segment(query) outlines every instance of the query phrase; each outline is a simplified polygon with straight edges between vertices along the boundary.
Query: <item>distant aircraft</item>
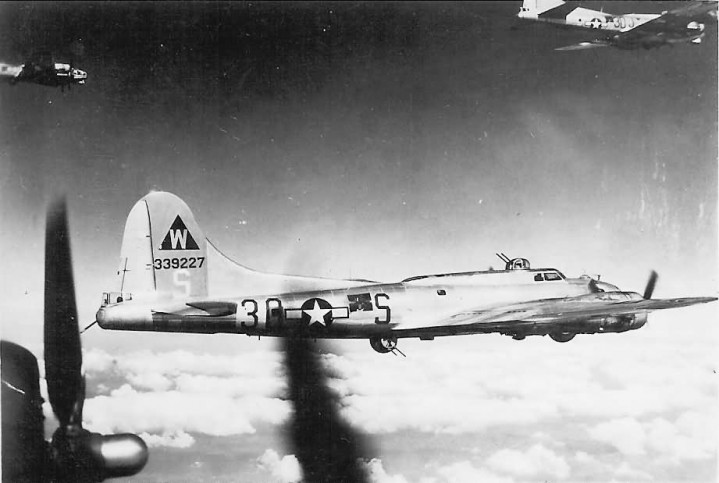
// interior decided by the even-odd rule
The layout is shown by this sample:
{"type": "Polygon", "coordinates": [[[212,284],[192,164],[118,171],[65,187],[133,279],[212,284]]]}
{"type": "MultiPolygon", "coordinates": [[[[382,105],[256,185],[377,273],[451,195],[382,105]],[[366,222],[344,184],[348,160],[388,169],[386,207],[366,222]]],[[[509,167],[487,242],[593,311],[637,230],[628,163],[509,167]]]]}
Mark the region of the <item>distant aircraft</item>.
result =
{"type": "Polygon", "coordinates": [[[716,17],[717,1],[694,1],[676,9],[658,14],[628,14],[614,15],[601,11],[587,9],[559,0],[525,0],[517,16],[519,19],[549,23],[554,25],[594,30],[604,34],[595,39],[555,49],[559,50],[578,50],[609,46],[624,49],[635,49],[641,47],[647,49],[680,43],[700,44],[705,33],[705,25],[698,20],[708,15],[716,17]]]}
{"type": "Polygon", "coordinates": [[[85,380],[81,373],[82,358],[77,320],[68,233],[64,205],[57,205],[48,218],[46,237],[44,356],[45,362],[45,376],[50,403],[60,424],[49,443],[44,439],[44,420],[37,358],[22,346],[6,341],[0,341],[0,352],[2,367],[2,482],[98,482],[110,478],[133,475],[143,468],[148,458],[147,445],[135,434],[102,435],[85,430],[82,426],[82,414],[85,395],[85,380]]]}
{"type": "Polygon", "coordinates": [[[567,342],[577,334],[621,332],[640,328],[646,323],[648,312],[714,301],[715,297],[680,298],[664,300],[650,299],[658,276],[653,272],[643,294],[621,291],[616,286],[585,276],[571,280],[554,268],[532,269],[526,259],[501,256],[506,265],[504,270],[438,274],[413,277],[394,283],[382,283],[363,280],[344,280],[261,273],[235,263],[220,252],[204,236],[188,206],[176,196],[165,192],[155,192],[147,195],[135,204],[126,222],[117,277],[117,291],[105,293],[95,321],[103,328],[119,330],[202,333],[235,333],[253,336],[279,336],[297,335],[311,338],[368,339],[372,348],[381,353],[395,352],[399,338],[413,337],[428,340],[441,336],[500,332],[519,340],[531,335],[548,335],[557,342],[567,342]]]}
{"type": "Polygon", "coordinates": [[[13,65],[0,63],[0,78],[3,78],[13,84],[20,82],[26,82],[55,87],[61,87],[62,91],[66,86],[70,89],[73,84],[84,84],[87,78],[87,73],[68,64],[55,62],[51,54],[45,52],[36,54],[23,65],[13,65]]]}

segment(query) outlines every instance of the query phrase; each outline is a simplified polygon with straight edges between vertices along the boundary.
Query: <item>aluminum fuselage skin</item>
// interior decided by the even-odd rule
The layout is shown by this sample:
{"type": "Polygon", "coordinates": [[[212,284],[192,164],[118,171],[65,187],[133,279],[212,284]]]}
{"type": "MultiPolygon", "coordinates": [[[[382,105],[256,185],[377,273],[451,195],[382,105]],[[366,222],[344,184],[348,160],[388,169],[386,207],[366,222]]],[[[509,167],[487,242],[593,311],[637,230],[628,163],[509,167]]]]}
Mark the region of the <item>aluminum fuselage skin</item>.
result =
{"type": "MultiPolygon", "coordinates": [[[[429,338],[433,335],[432,327],[443,328],[452,324],[452,316],[467,310],[485,310],[490,313],[493,308],[501,308],[505,313],[508,306],[531,303],[534,310],[541,309],[542,304],[552,304],[559,300],[591,301],[597,295],[588,278],[544,280],[534,280],[545,273],[560,274],[555,269],[535,269],[531,270],[509,270],[425,276],[388,284],[371,284],[342,289],[292,293],[178,300],[130,301],[102,306],[97,315],[100,326],[106,329],[145,331],[212,333],[235,333],[260,336],[281,336],[298,332],[317,338],[365,338],[376,335],[414,336],[412,330],[423,330],[429,338]]],[[[471,332],[492,332],[478,327],[471,332]]],[[[634,298],[633,294],[621,296],[622,300],[634,298]]],[[[448,335],[441,329],[435,335],[448,335]]],[[[619,290],[608,284],[603,284],[610,289],[619,290]]]]}
{"type": "Polygon", "coordinates": [[[659,18],[659,14],[628,14],[614,15],[580,7],[574,8],[565,3],[561,8],[565,7],[569,10],[553,9],[543,12],[522,9],[517,15],[519,19],[546,23],[562,27],[574,28],[607,33],[607,41],[616,47],[622,49],[632,49],[640,47],[654,47],[662,45],[689,42],[699,42],[704,35],[704,25],[697,22],[687,22],[686,28],[668,28],[656,34],[630,40],[615,35],[629,31],[646,23],[659,18]],[[558,14],[553,14],[556,10],[558,14]]]}

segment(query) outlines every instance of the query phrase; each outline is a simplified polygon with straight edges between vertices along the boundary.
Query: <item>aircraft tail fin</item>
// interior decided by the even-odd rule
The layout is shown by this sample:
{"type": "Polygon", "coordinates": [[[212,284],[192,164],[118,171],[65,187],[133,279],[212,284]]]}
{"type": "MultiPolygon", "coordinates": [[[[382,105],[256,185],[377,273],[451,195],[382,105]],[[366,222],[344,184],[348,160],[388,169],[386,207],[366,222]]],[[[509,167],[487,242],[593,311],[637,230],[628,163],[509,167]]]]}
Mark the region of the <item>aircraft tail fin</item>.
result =
{"type": "Polygon", "coordinates": [[[117,274],[120,293],[131,293],[134,298],[142,294],[156,294],[162,296],[198,297],[207,295],[207,245],[205,237],[188,206],[176,196],[165,192],[154,192],[147,195],[137,202],[128,215],[122,243],[120,265],[117,274]]]}
{"type": "Polygon", "coordinates": [[[265,273],[252,270],[233,261],[218,250],[205,236],[186,203],[173,194],[165,192],[152,192],[137,202],[128,216],[122,243],[120,265],[117,273],[119,294],[112,293],[106,302],[115,303],[118,296],[125,300],[130,296],[135,299],[145,296],[168,298],[187,298],[241,296],[282,293],[292,291],[332,289],[369,284],[367,280],[343,280],[265,273]]]}
{"type": "Polygon", "coordinates": [[[541,13],[553,9],[562,5],[567,2],[560,0],[523,0],[522,11],[526,11],[534,13],[541,13]]]}

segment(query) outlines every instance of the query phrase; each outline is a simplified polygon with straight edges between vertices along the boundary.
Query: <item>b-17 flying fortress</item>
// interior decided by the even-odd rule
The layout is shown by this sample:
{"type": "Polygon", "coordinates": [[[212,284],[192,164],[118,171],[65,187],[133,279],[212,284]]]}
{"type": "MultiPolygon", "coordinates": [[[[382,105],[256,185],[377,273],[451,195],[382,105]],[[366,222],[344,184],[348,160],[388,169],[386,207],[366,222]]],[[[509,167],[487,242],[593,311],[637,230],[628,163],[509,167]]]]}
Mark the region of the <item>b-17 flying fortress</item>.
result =
{"type": "Polygon", "coordinates": [[[86,72],[73,66],[69,63],[56,62],[50,53],[43,52],[36,54],[22,65],[13,65],[4,63],[0,63],[0,78],[14,85],[20,82],[36,84],[53,87],[70,88],[74,85],[84,85],[88,76],[86,72]]]}
{"type": "Polygon", "coordinates": [[[579,50],[610,46],[621,49],[652,48],[681,43],[700,44],[705,34],[705,24],[701,21],[709,16],[716,20],[717,3],[713,1],[689,2],[684,6],[660,14],[634,13],[616,15],[603,11],[597,11],[577,6],[575,1],[570,3],[560,0],[525,0],[516,17],[521,20],[540,22],[562,27],[569,27],[597,32],[598,36],[594,39],[563,47],[555,50],[579,50]]]}
{"type": "MultiPolygon", "coordinates": [[[[112,411],[89,403],[84,415],[86,384],[78,323],[84,326],[92,321],[106,331],[153,332],[157,335],[90,332],[84,347],[102,351],[104,342],[114,350],[130,339],[155,351],[157,341],[191,352],[181,344],[232,343],[230,350],[246,358],[230,335],[277,338],[285,355],[287,386],[262,396],[295,404],[284,424],[294,427],[295,448],[306,481],[321,480],[322,469],[338,462],[339,452],[357,464],[360,454],[343,446],[350,439],[360,439],[348,424],[349,431],[337,431],[347,417],[344,396],[335,394],[323,372],[331,373],[333,361],[320,354],[328,347],[318,339],[355,340],[367,344],[377,353],[416,356],[421,348],[431,355],[425,362],[433,364],[447,355],[447,347],[470,358],[469,370],[484,376],[475,353],[456,349],[469,347],[460,340],[400,346],[400,339],[432,340],[443,337],[481,334],[508,336],[475,340],[503,356],[510,344],[524,367],[537,350],[549,355],[552,365],[570,367],[565,362],[588,346],[605,356],[612,337],[592,339],[586,335],[627,333],[646,326],[650,312],[716,302],[716,291],[686,287],[688,297],[653,299],[660,276],[646,267],[648,281],[626,291],[596,275],[571,277],[554,268],[530,265],[530,261],[520,257],[522,246],[535,246],[537,238],[530,235],[508,251],[513,257],[498,252],[503,268],[385,277],[392,282],[264,273],[229,259],[206,236],[186,202],[165,190],[188,189],[190,196],[218,189],[203,200],[221,196],[218,179],[241,169],[249,184],[257,182],[270,192],[278,180],[291,188],[275,197],[305,211],[307,205],[323,210],[324,222],[343,212],[333,206],[334,198],[323,198],[336,168],[350,186],[363,186],[356,198],[350,193],[345,200],[352,211],[380,200],[387,208],[377,226],[401,231],[419,211],[405,211],[405,193],[416,188],[418,192],[433,191],[432,213],[401,233],[407,240],[427,234],[427,247],[439,250],[457,250],[486,233],[481,252],[497,233],[497,250],[518,231],[502,230],[509,211],[519,228],[541,226],[545,223],[560,234],[539,240],[556,253],[566,249],[558,239],[596,235],[592,263],[601,263],[605,253],[597,253],[616,241],[612,254],[640,251],[655,240],[666,240],[668,230],[677,233],[675,245],[653,245],[647,253],[658,254],[657,246],[686,249],[687,223],[693,209],[703,229],[717,221],[710,205],[713,194],[703,186],[676,208],[674,194],[708,171],[702,160],[714,149],[715,131],[703,137],[709,141],[686,156],[698,161],[680,176],[663,160],[677,154],[666,146],[655,141],[671,130],[681,146],[690,146],[698,135],[673,118],[657,123],[655,130],[644,129],[645,121],[676,107],[659,106],[657,110],[629,109],[639,103],[655,106],[636,93],[656,97],[691,77],[691,88],[682,99],[686,112],[702,114],[695,125],[709,126],[716,99],[707,93],[706,84],[698,81],[697,64],[706,82],[706,59],[686,56],[680,70],[676,59],[685,52],[707,53],[715,34],[717,1],[690,1],[671,9],[647,4],[647,13],[610,13],[559,0],[526,0],[513,6],[491,4],[485,12],[494,12],[493,23],[472,10],[474,6],[462,5],[445,17],[441,33],[424,3],[398,9],[388,2],[386,21],[376,14],[358,29],[340,7],[307,4],[288,14],[283,7],[235,4],[225,8],[117,5],[117,11],[89,8],[82,15],[67,15],[58,31],[46,36],[43,29],[28,29],[44,35],[27,35],[13,45],[30,45],[33,37],[37,45],[64,45],[70,39],[89,38],[106,24],[118,29],[116,34],[86,42],[94,57],[85,57],[79,43],[62,52],[74,52],[69,58],[38,51],[23,63],[0,63],[0,77],[10,101],[17,101],[7,110],[18,120],[13,131],[24,145],[13,146],[6,152],[18,168],[22,188],[48,185],[47,180],[25,185],[33,176],[56,176],[58,191],[74,190],[72,181],[87,173],[92,190],[77,188],[77,198],[128,183],[124,176],[142,185],[123,188],[133,194],[121,200],[134,199],[152,189],[129,210],[114,285],[97,289],[104,292],[99,309],[94,304],[77,314],[65,204],[54,205],[47,214],[44,279],[44,356],[35,355],[17,343],[2,341],[3,481],[99,481],[153,471],[153,479],[171,466],[148,466],[149,447],[158,444],[172,448],[173,456],[190,454],[179,445],[195,441],[189,433],[207,434],[207,440],[197,440],[196,450],[212,437],[202,426],[177,424],[175,433],[160,424],[143,428],[139,422],[128,417],[126,423],[139,423],[131,427],[98,423],[97,413],[114,423],[112,411]],[[548,160],[569,153],[566,162],[585,194],[598,187],[597,177],[602,176],[601,190],[619,192],[600,200],[607,204],[590,213],[575,209],[581,202],[569,190],[562,200],[573,211],[567,216],[552,211],[562,204],[546,195],[529,215],[525,208],[537,201],[500,176],[509,172],[523,178],[561,171],[565,160],[548,160]],[[494,63],[496,48],[512,55],[533,40],[509,31],[511,22],[535,26],[538,36],[545,36],[551,26],[572,30],[585,38],[543,44],[544,53],[514,71],[513,61],[494,63]],[[606,85],[604,73],[616,77],[636,58],[674,67],[661,89],[644,88],[657,77],[654,70],[641,82],[622,80],[621,88],[635,91],[621,98],[612,84],[599,95],[584,95],[606,85]],[[64,89],[87,84],[88,72],[74,65],[74,57],[102,82],[84,92],[80,110],[60,108],[49,88],[23,88],[17,84],[33,84],[64,89]],[[43,412],[43,396],[60,423],[49,441],[43,412]],[[603,147],[608,142],[623,147],[629,161],[606,160],[603,147]],[[402,187],[402,197],[378,181],[389,167],[402,187]],[[584,76],[560,76],[559,62],[575,62],[583,64],[570,73],[584,76]],[[645,237],[636,247],[627,241],[646,228],[656,229],[656,237],[645,237]],[[343,156],[345,144],[357,152],[357,174],[343,156]],[[340,115],[358,120],[332,133],[331,125],[340,115]],[[616,61],[593,71],[593,57],[610,57],[616,61]],[[447,83],[438,72],[472,71],[447,83]],[[621,126],[612,125],[630,111],[638,116],[621,126]],[[257,164],[268,163],[272,176],[258,175],[257,164]],[[564,221],[581,222],[583,233],[573,232],[564,221]],[[525,152],[537,171],[527,168],[528,163],[514,163],[525,152]],[[388,96],[376,95],[375,84],[390,87],[388,96]],[[529,90],[525,75],[542,88],[539,93],[529,90]],[[261,148],[267,138],[277,148],[269,154],[261,148]],[[53,164],[32,164],[52,152],[53,164]],[[478,205],[493,211],[487,225],[478,205]],[[305,148],[320,132],[316,151],[305,148]],[[600,49],[576,55],[552,52],[600,49]],[[301,121],[292,118],[294,109],[302,105],[301,121]],[[305,162],[312,177],[294,168],[305,162]],[[449,188],[433,192],[438,178],[449,188]],[[204,335],[190,338],[163,334],[186,333],[204,335]],[[301,185],[302,209],[293,189],[301,185]],[[44,376],[37,371],[38,360],[45,360],[44,376]],[[597,123],[574,124],[596,115],[597,123]],[[586,137],[571,138],[575,131],[585,129],[586,137]],[[396,120],[411,119],[412,131],[396,120]],[[663,63],[676,45],[673,63],[663,63]],[[91,66],[87,60],[111,54],[91,66]],[[626,174],[628,188],[616,180],[626,174]],[[145,159],[147,145],[157,150],[145,159]],[[387,160],[388,146],[397,164],[387,160]],[[510,141],[518,146],[514,151],[505,148],[510,141]],[[307,443],[307,434],[315,434],[315,442],[307,443]],[[456,160],[446,147],[457,148],[456,160]],[[376,21],[376,32],[364,28],[376,21]],[[505,107],[516,101],[516,113],[505,107]],[[206,162],[207,171],[193,169],[206,162]],[[393,141],[402,138],[410,149],[393,141]],[[191,179],[192,187],[177,181],[191,179]],[[48,390],[41,394],[43,378],[48,390]],[[204,334],[224,334],[212,339],[204,334]],[[643,151],[635,149],[640,138],[643,151]],[[484,168],[495,170],[485,177],[484,168]],[[588,79],[593,89],[584,89],[588,79]],[[597,113],[597,104],[607,109],[597,113]]],[[[580,482],[587,474],[611,477],[600,471],[607,460],[596,458],[590,466],[578,457],[593,444],[614,444],[595,429],[625,423],[625,414],[611,415],[604,420],[594,414],[586,417],[588,445],[572,449],[566,467],[592,466],[570,476],[580,482]]],[[[368,350],[349,355],[378,363],[379,373],[362,366],[362,376],[374,381],[396,369],[403,376],[422,367],[416,359],[382,358],[368,350]]],[[[137,397],[164,392],[164,387],[141,387],[117,375],[107,384],[88,378],[87,401],[122,397],[111,386],[121,380],[137,397]]],[[[26,193],[16,194],[19,216],[10,220],[12,233],[25,233],[24,219],[38,219],[26,193]]],[[[233,194],[257,202],[247,210],[259,220],[278,207],[248,191],[233,194]]],[[[205,481],[218,466],[201,456],[192,460],[196,481],[205,481]]],[[[463,388],[480,381],[488,395],[493,389],[491,375],[473,382],[468,375],[455,370],[463,388]]],[[[691,419],[694,401],[686,402],[687,414],[666,416],[667,423],[680,434],[682,418],[691,419]]],[[[647,329],[634,337],[661,338],[672,351],[678,348],[673,333],[653,334],[647,329]]],[[[121,219],[111,195],[98,210],[108,219],[121,219]]],[[[480,463],[510,477],[507,466],[496,462],[503,458],[486,456],[480,463]]],[[[32,290],[23,289],[22,316],[32,320],[32,290]]],[[[586,362],[586,374],[592,385],[599,366],[605,363],[599,356],[586,362]]],[[[447,269],[431,263],[453,260],[448,257],[423,264],[417,271],[433,272],[447,269]]],[[[532,423],[539,429],[526,442],[553,424],[542,425],[555,415],[539,416],[532,423]]],[[[620,370],[611,374],[611,386],[630,387],[620,370]]],[[[567,479],[569,472],[560,466],[555,475],[539,473],[538,479],[567,479]]],[[[467,399],[473,410],[482,404],[483,394],[469,393],[467,399]]],[[[527,446],[538,454],[561,460],[540,444],[527,446]]],[[[103,249],[88,255],[101,263],[114,256],[103,249]]],[[[417,428],[407,424],[393,429],[401,439],[417,428]]],[[[671,279],[671,290],[692,278],[696,270],[686,270],[687,280],[671,279]]],[[[634,350],[632,335],[612,339],[634,350]]],[[[370,224],[354,224],[347,231],[362,229],[372,237],[370,224]]],[[[268,350],[265,342],[246,341],[259,352],[268,350]]],[[[424,465],[439,474],[441,458],[424,465]]],[[[61,95],[64,105],[74,104],[79,97],[61,95]]],[[[706,231],[701,235],[704,246],[716,240],[706,231]]],[[[407,210],[422,204],[407,195],[407,210]]],[[[511,381],[501,390],[510,392],[522,383],[511,381]]],[[[437,434],[454,427],[441,420],[437,434]]],[[[511,371],[512,365],[498,368],[499,378],[511,371]]],[[[390,272],[397,269],[391,263],[377,262],[390,272]]],[[[332,353],[352,345],[332,344],[332,353]]],[[[174,396],[182,397],[182,387],[171,387],[174,396]]],[[[288,213],[290,224],[304,219],[288,213]]],[[[30,10],[17,14],[18,18],[35,15],[30,10]]],[[[31,274],[32,262],[19,262],[31,274]]],[[[408,242],[402,249],[417,257],[408,242]]],[[[483,361],[497,360],[488,350],[483,361]]],[[[376,252],[391,257],[381,244],[376,252]]],[[[645,455],[643,446],[628,451],[645,455]]],[[[613,476],[645,475],[629,471],[613,476]]],[[[504,405],[503,394],[491,404],[504,405]]],[[[113,354],[113,365],[125,356],[113,354]]],[[[232,433],[229,437],[246,438],[244,433],[232,433]]],[[[541,401],[554,411],[554,401],[541,401]]],[[[359,5],[369,12],[376,4],[359,5]]],[[[345,238],[330,241],[338,248],[345,238]]],[[[104,237],[116,236],[99,227],[104,237]]],[[[175,385],[171,377],[157,379],[175,385]]],[[[489,455],[490,445],[478,449],[489,455]]],[[[714,254],[703,249],[702,259],[714,254]]],[[[245,217],[238,232],[245,232],[245,217]]],[[[11,60],[24,59],[15,52],[11,60]]],[[[555,442],[565,444],[559,434],[555,442]]],[[[529,391],[533,403],[538,397],[529,391]]],[[[219,210],[213,216],[224,218],[219,210]]]]}
{"type": "Polygon", "coordinates": [[[588,277],[568,278],[554,268],[531,268],[527,259],[502,257],[505,270],[439,274],[413,277],[394,283],[382,283],[363,280],[340,280],[262,273],[244,267],[227,258],[206,239],[188,206],[175,195],[154,191],[138,201],[129,214],[124,233],[116,291],[105,293],[103,305],[97,313],[97,321],[103,329],[141,331],[244,334],[252,336],[301,336],[313,338],[368,339],[372,348],[379,353],[395,352],[398,339],[412,337],[427,340],[440,336],[486,333],[499,333],[519,339],[534,335],[547,335],[559,342],[567,342],[578,334],[621,332],[641,328],[646,322],[648,313],[654,310],[682,307],[716,300],[713,296],[659,300],[651,299],[657,275],[652,274],[642,295],[621,290],[614,285],[588,277]]]}

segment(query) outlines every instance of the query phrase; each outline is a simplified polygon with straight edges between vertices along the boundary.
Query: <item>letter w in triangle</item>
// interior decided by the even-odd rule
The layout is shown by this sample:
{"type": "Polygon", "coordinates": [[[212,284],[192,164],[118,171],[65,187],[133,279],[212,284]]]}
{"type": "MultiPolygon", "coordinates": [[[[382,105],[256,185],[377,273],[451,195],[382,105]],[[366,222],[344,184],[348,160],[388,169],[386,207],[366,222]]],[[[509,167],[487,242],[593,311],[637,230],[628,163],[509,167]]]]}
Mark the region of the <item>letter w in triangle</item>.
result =
{"type": "Polygon", "coordinates": [[[184,223],[178,215],[171,226],[160,247],[160,250],[197,250],[200,249],[184,223]]]}

